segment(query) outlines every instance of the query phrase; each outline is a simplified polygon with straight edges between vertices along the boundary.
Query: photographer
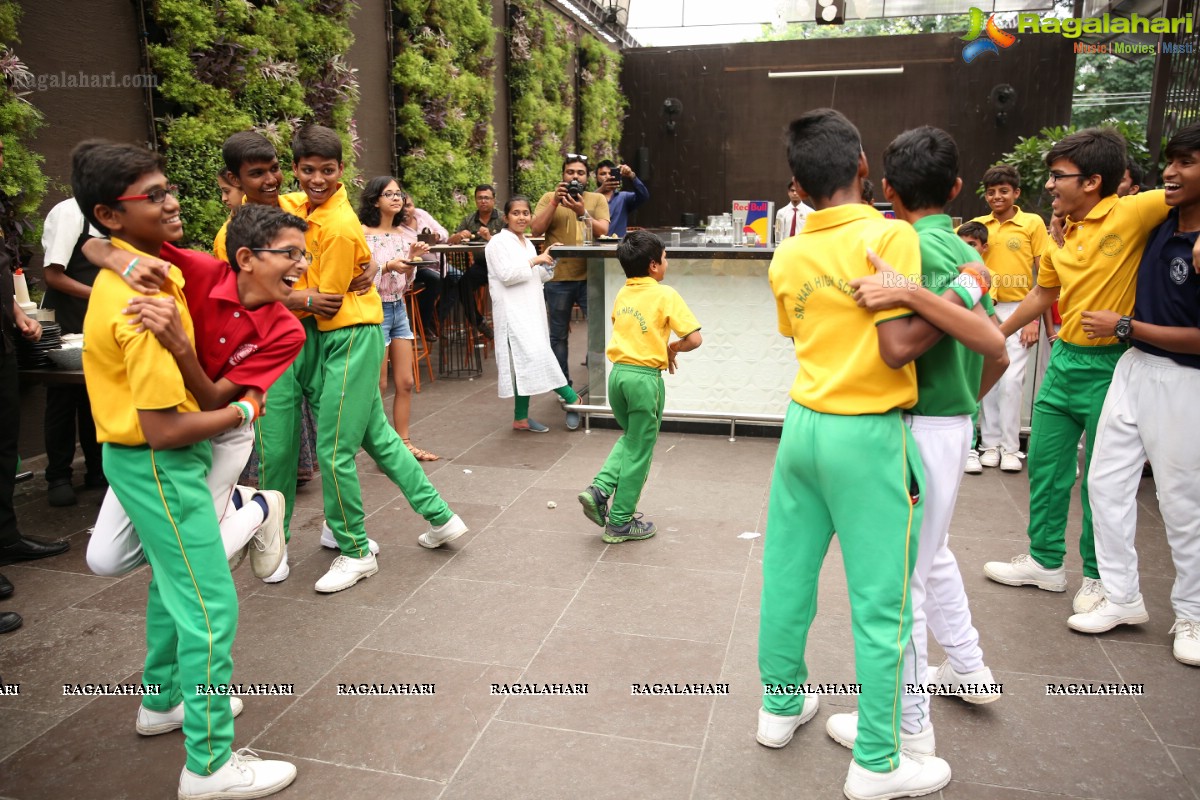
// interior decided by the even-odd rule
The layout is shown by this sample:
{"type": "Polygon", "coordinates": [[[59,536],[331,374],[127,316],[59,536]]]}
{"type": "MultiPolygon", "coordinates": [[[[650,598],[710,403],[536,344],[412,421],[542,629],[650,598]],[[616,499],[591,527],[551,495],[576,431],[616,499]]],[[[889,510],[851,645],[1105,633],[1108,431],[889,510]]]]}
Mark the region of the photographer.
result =
{"type": "Polygon", "coordinates": [[[609,234],[624,237],[627,231],[628,215],[649,200],[649,191],[628,165],[622,163],[619,167],[611,161],[606,159],[600,162],[596,169],[596,174],[599,193],[605,196],[608,201],[610,214],[609,234]],[[622,179],[630,181],[633,191],[621,191],[622,179]]]}
{"type": "MultiPolygon", "coordinates": [[[[586,156],[568,153],[563,165],[563,178],[554,191],[545,193],[538,202],[531,224],[533,236],[545,235],[545,248],[555,244],[577,245],[581,243],[581,219],[585,214],[590,220],[593,238],[607,234],[610,214],[607,200],[602,194],[586,191],[589,170],[586,156]]],[[[572,307],[576,304],[587,314],[586,261],[581,258],[564,258],[559,260],[553,279],[543,286],[549,318],[549,331],[551,347],[569,385],[571,381],[568,366],[568,346],[567,337],[572,307]]]]}

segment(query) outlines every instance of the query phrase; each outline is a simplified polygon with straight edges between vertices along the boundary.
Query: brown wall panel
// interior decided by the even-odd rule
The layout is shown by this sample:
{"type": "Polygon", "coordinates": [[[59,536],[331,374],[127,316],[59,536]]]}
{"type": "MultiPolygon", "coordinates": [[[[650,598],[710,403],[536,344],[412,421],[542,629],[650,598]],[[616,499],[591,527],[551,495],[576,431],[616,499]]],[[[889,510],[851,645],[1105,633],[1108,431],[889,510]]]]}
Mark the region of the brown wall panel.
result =
{"type": "Polygon", "coordinates": [[[390,100],[392,92],[391,67],[388,52],[390,31],[387,23],[387,6],[390,0],[357,0],[358,7],[351,20],[351,30],[354,36],[354,42],[348,54],[349,64],[358,70],[360,98],[354,117],[361,146],[358,162],[360,176],[364,179],[392,173],[394,141],[392,114],[390,100]]]}
{"type": "Polygon", "coordinates": [[[787,123],[806,110],[827,105],[839,109],[859,126],[876,186],[881,173],[881,156],[888,142],[902,130],[926,124],[944,128],[958,140],[966,189],[950,211],[963,217],[987,211],[972,189],[986,167],[1015,145],[1018,135],[1032,135],[1046,125],[1063,124],[1069,119],[1074,61],[1069,41],[1057,36],[1022,36],[1013,50],[966,65],[960,57],[962,43],[954,33],[877,38],[755,43],[689,48],[649,48],[626,51],[621,81],[631,105],[624,132],[623,155],[630,159],[638,146],[650,147],[651,201],[636,213],[637,225],[678,224],[682,211],[704,215],[728,210],[733,199],[774,199],[777,204],[786,202],[785,186],[790,178],[783,145],[787,123]],[[767,72],[894,67],[904,66],[904,75],[851,76],[768,79],[767,72]],[[1001,126],[988,96],[999,83],[1015,87],[1017,102],[1001,126]],[[666,133],[662,105],[667,96],[681,99],[684,107],[675,134],[666,133]]]}

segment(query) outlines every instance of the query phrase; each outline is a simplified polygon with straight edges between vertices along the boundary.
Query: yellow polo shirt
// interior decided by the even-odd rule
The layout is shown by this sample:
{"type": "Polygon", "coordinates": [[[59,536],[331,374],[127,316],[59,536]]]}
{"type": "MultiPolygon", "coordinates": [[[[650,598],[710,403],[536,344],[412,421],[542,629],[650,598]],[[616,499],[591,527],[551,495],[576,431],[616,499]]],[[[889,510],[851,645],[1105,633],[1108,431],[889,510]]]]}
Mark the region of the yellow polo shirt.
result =
{"type": "Polygon", "coordinates": [[[668,368],[667,346],[671,330],[681,339],[701,328],[699,323],[676,290],[662,284],[650,276],[629,279],[616,296],[612,312],[613,330],[606,352],[607,358],[614,363],[644,366],[663,370],[668,368]]]}
{"type": "Polygon", "coordinates": [[[1049,288],[1060,287],[1058,306],[1063,322],[1059,337],[1074,345],[1093,346],[1114,344],[1119,341],[1114,337],[1089,340],[1081,325],[1083,311],[1109,310],[1124,316],[1133,314],[1138,267],[1143,250],[1153,229],[1165,220],[1169,211],[1163,190],[1153,190],[1118,198],[1115,194],[1104,198],[1081,220],[1066,219],[1063,247],[1051,250],[1051,257],[1042,262],[1037,284],[1049,288]]]}
{"type": "Polygon", "coordinates": [[[308,270],[305,288],[313,288],[322,293],[344,295],[343,303],[337,315],[330,319],[317,317],[319,330],[328,331],[361,324],[381,324],[383,320],[382,302],[374,286],[366,293],[361,295],[348,291],[349,284],[370,260],[371,254],[359,220],[350,203],[344,185],[340,185],[334,195],[313,210],[309,208],[307,197],[302,191],[280,196],[280,208],[303,219],[310,225],[305,234],[307,248],[313,254],[313,261],[308,270]]]}
{"type": "Polygon", "coordinates": [[[232,213],[222,225],[218,231],[214,239],[213,252],[216,258],[229,263],[226,245],[227,228],[232,217],[232,213]]]}
{"type": "Polygon", "coordinates": [[[865,253],[869,247],[909,280],[920,281],[921,263],[918,235],[909,224],[885,219],[877,210],[864,204],[847,204],[809,213],[802,232],[783,241],[776,250],[769,269],[769,281],[776,300],[779,332],[793,339],[799,369],[789,395],[795,402],[818,412],[842,415],[877,414],[914,405],[917,399],[916,367],[912,362],[895,371],[880,357],[877,324],[913,314],[907,307],[873,313],[857,306],[849,281],[875,273],[865,253]]]}
{"type": "Polygon", "coordinates": [[[1046,229],[1046,224],[1038,215],[1024,212],[1017,207],[1013,218],[1001,222],[992,214],[976,217],[973,221],[983,223],[988,230],[988,246],[983,260],[992,276],[992,296],[999,302],[1021,302],[1033,286],[1033,259],[1044,256],[1049,238],[1046,229]]]}
{"type": "MultiPolygon", "coordinates": [[[[173,408],[181,412],[200,411],[198,403],[186,388],[175,359],[149,330],[138,332],[136,325],[130,324],[131,317],[122,313],[131,298],[137,295],[116,272],[101,269],[93,286],[84,323],[83,367],[97,433],[97,441],[130,446],[146,445],[146,440],[138,419],[138,410],[159,410],[173,408]]],[[[157,297],[169,297],[175,301],[187,335],[194,347],[193,323],[182,290],[184,279],[180,270],[172,265],[157,297]]],[[[121,240],[112,238],[113,245],[143,257],[149,257],[121,240]]]]}

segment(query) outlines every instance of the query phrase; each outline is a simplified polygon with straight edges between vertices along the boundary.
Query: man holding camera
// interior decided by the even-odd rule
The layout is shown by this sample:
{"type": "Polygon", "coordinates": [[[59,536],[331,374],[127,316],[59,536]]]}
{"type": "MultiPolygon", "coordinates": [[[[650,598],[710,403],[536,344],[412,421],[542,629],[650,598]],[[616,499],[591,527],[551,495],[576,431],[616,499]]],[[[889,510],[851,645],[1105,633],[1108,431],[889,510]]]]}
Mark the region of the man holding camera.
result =
{"type": "Polygon", "coordinates": [[[627,164],[617,165],[606,159],[597,164],[596,175],[599,193],[605,196],[609,205],[610,217],[609,234],[623,237],[627,234],[628,215],[649,200],[649,191],[627,164]],[[621,191],[622,180],[629,181],[633,191],[621,191]]]}
{"type": "MultiPolygon", "coordinates": [[[[591,226],[591,239],[608,233],[610,214],[607,200],[603,194],[586,191],[589,170],[586,156],[569,152],[564,160],[562,179],[554,191],[545,193],[538,201],[531,224],[533,236],[545,235],[544,248],[555,244],[578,245],[582,243],[582,228],[585,223],[591,226]]],[[[572,307],[576,304],[587,314],[587,287],[586,260],[581,258],[563,258],[558,261],[553,279],[544,285],[551,347],[569,386],[571,381],[568,365],[568,330],[572,307]]]]}

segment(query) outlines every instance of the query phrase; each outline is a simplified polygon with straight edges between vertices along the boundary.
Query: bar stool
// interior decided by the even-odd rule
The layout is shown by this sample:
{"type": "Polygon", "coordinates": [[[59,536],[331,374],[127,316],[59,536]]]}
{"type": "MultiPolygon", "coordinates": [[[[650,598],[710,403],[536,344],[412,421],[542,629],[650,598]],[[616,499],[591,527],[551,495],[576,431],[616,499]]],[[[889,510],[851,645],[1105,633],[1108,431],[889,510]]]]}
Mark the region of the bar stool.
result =
{"type": "Polygon", "coordinates": [[[424,287],[414,289],[409,289],[404,296],[405,305],[414,334],[413,370],[414,374],[414,391],[420,393],[420,362],[425,360],[430,382],[434,381],[434,376],[423,324],[416,301],[416,296],[424,291],[424,287]]]}

